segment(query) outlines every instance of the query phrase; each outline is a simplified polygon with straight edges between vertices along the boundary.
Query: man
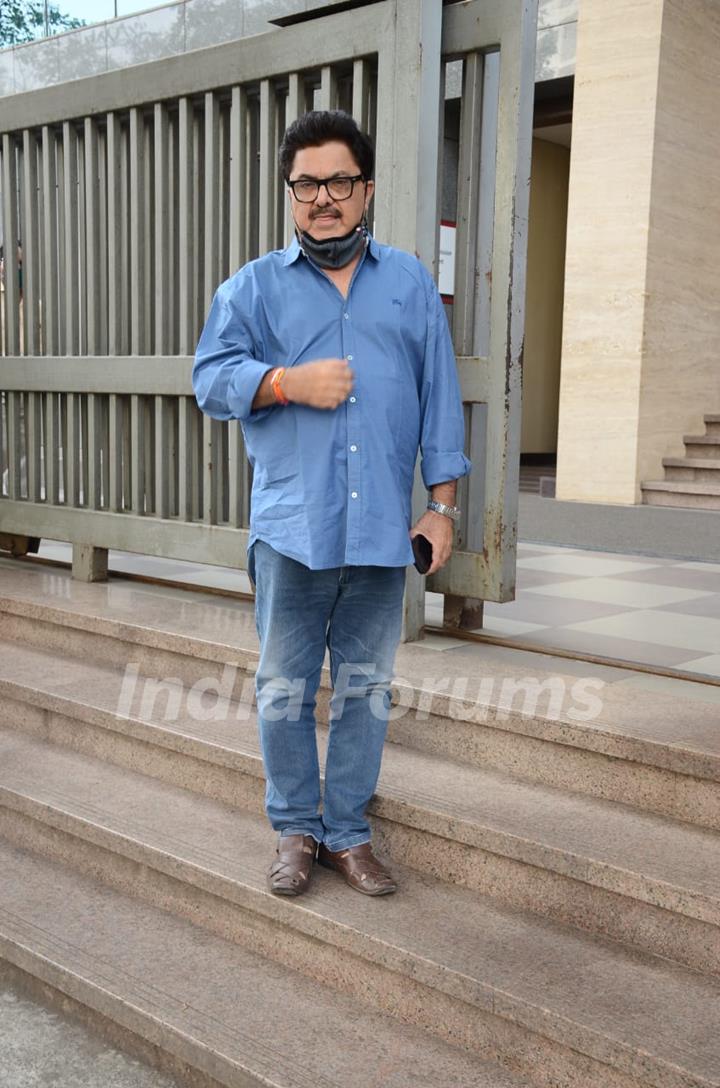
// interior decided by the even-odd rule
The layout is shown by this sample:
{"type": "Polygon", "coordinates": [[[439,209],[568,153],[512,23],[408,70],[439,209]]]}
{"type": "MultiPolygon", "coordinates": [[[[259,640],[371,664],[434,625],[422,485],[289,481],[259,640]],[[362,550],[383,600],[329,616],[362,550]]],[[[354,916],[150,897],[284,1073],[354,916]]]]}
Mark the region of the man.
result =
{"type": "Polygon", "coordinates": [[[256,624],[261,647],[256,682],[259,732],[266,778],[265,810],[280,838],[267,881],[274,894],[297,895],[308,889],[314,860],[339,871],[351,887],[370,896],[396,891],[395,879],[373,854],[365,811],[377,783],[387,725],[394,658],[399,640],[406,566],[413,561],[411,538],[422,533],[432,544],[431,574],[445,564],[451,554],[456,480],[471,469],[463,450],[463,416],[454,357],[442,303],[432,278],[415,257],[377,242],[368,233],[366,215],[374,191],[372,142],[343,111],[312,111],[293,123],[285,133],[279,155],[297,234],[288,248],[249,262],[218,289],[197,349],[192,380],[199,407],[216,419],[240,419],[253,472],[248,570],[256,588],[256,624]],[[327,645],[333,686],[322,815],[314,708],[327,645]],[[434,504],[410,530],[414,463],[421,447],[422,473],[434,504]]]}

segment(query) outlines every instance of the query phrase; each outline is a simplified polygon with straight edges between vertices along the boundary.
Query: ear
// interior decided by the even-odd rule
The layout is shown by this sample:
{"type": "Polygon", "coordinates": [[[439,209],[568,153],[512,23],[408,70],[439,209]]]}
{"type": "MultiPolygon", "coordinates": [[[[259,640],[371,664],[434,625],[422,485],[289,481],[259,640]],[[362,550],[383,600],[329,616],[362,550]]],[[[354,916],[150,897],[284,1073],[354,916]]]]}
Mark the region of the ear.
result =
{"type": "Polygon", "coordinates": [[[367,211],[370,202],[373,196],[375,189],[375,184],[373,180],[369,180],[364,184],[366,185],[365,200],[365,211],[367,211]]]}

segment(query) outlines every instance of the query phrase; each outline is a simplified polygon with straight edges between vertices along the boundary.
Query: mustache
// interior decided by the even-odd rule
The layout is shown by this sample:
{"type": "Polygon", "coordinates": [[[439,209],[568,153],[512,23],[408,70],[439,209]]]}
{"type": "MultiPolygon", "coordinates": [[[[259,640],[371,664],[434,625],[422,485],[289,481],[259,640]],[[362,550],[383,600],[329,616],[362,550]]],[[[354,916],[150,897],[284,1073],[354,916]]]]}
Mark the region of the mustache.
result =
{"type": "Polygon", "coordinates": [[[336,218],[340,218],[340,213],[330,208],[325,209],[321,209],[312,214],[311,218],[316,218],[321,215],[325,215],[332,216],[336,218]]]}

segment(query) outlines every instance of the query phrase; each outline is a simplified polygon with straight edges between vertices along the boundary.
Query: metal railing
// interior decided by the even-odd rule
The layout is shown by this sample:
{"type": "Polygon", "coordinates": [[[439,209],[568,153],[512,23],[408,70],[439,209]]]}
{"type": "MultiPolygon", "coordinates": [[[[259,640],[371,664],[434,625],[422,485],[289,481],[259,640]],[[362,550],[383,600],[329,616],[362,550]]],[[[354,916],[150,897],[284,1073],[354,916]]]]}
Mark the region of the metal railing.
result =
{"type": "MultiPolygon", "coordinates": [[[[237,266],[290,240],[292,227],[277,167],[277,150],[284,127],[308,108],[345,107],[375,138],[377,157],[374,232],[380,240],[417,253],[429,268],[436,268],[439,194],[443,150],[441,101],[445,61],[463,60],[456,190],[453,194],[457,231],[456,284],[452,323],[466,413],[467,449],[475,470],[459,487],[464,512],[451,562],[427,583],[454,607],[477,598],[506,600],[513,596],[520,410],[519,397],[536,0],[470,0],[443,8],[433,0],[383,0],[376,4],[246,39],[0,100],[0,179],[5,255],[4,289],[1,295],[0,532],[52,537],[100,549],[113,548],[244,568],[251,476],[239,424],[214,421],[198,412],[190,384],[191,358],[215,289],[237,266]],[[16,256],[22,240],[22,290],[16,256]]],[[[409,637],[423,625],[424,584],[410,571],[405,633],[409,637]]],[[[415,512],[425,504],[417,487],[415,512]]]]}

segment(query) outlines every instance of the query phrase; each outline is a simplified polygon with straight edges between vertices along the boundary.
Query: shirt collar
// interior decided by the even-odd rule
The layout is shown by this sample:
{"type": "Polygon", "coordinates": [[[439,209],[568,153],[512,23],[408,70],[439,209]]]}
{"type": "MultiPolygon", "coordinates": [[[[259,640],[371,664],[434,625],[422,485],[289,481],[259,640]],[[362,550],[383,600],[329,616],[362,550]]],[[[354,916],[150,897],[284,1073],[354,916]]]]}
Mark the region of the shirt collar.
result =
{"type": "MultiPolygon", "coordinates": [[[[283,265],[287,266],[292,264],[301,256],[302,252],[296,235],[293,235],[292,240],[284,252],[283,265]]],[[[380,247],[372,235],[369,235],[369,243],[367,249],[367,253],[377,261],[380,257],[380,247]]]]}

